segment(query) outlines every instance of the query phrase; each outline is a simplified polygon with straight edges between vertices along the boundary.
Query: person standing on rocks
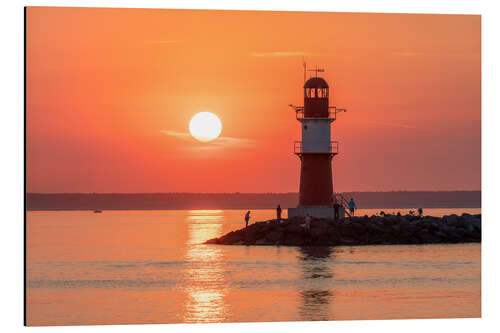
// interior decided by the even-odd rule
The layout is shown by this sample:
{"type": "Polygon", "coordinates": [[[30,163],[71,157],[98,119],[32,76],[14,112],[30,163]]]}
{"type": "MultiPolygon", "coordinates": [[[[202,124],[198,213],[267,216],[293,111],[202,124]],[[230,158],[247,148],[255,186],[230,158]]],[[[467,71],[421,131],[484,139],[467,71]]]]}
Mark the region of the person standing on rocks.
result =
{"type": "Polygon", "coordinates": [[[418,213],[419,217],[422,217],[423,213],[423,209],[422,208],[418,208],[418,213]]]}
{"type": "Polygon", "coordinates": [[[277,212],[277,219],[280,220],[281,220],[281,214],[282,210],[279,204],[278,205],[276,210],[277,212]]]}
{"type": "Polygon", "coordinates": [[[340,206],[336,199],[334,199],[334,205],[333,203],[334,213],[334,220],[337,221],[338,221],[339,217],[339,212],[340,206]]]}
{"type": "Polygon", "coordinates": [[[308,213],[305,217],[305,223],[300,225],[303,227],[308,233],[310,230],[311,217],[308,213]]]}
{"type": "Polygon", "coordinates": [[[353,199],[354,198],[351,198],[348,204],[349,205],[350,215],[353,216],[354,216],[355,211],[356,207],[356,205],[353,199]]]}
{"type": "Polygon", "coordinates": [[[250,217],[250,211],[247,211],[246,215],[245,213],[245,217],[246,227],[248,227],[248,225],[250,217]]]}

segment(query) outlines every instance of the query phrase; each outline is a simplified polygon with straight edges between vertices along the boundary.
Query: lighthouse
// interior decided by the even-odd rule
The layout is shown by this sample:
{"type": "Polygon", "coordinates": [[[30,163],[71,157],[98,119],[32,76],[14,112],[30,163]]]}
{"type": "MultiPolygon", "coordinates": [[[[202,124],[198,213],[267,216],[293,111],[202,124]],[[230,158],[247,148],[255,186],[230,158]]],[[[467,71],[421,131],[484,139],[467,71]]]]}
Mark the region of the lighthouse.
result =
{"type": "Polygon", "coordinates": [[[324,72],[324,69],[314,69],[315,75],[309,78],[303,87],[304,106],[289,105],[295,110],[296,118],[301,125],[302,141],[294,141],[294,152],[299,158],[301,163],[300,172],[299,205],[295,208],[288,208],[288,217],[311,215],[309,216],[320,218],[332,218],[334,214],[333,207],[334,198],[332,166],[332,160],[339,152],[339,142],[332,141],[331,126],[335,121],[338,113],[346,110],[329,105],[331,94],[330,87],[324,78],[318,77],[318,73],[324,72]]]}

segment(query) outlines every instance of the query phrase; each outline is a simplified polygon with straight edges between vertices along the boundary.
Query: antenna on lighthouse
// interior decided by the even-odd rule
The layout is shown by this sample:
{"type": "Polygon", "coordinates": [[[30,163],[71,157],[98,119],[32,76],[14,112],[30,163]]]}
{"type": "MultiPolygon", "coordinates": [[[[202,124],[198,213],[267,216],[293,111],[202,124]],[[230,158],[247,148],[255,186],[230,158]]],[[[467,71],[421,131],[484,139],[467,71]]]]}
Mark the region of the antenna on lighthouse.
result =
{"type": "Polygon", "coordinates": [[[304,84],[306,81],[306,74],[307,70],[306,67],[306,63],[304,57],[301,58],[303,58],[303,62],[304,76],[304,84]]]}
{"type": "Polygon", "coordinates": [[[316,69],[306,70],[310,72],[315,72],[315,77],[317,77],[319,72],[325,72],[325,70],[323,69],[319,69],[318,67],[314,68],[316,69]]]}

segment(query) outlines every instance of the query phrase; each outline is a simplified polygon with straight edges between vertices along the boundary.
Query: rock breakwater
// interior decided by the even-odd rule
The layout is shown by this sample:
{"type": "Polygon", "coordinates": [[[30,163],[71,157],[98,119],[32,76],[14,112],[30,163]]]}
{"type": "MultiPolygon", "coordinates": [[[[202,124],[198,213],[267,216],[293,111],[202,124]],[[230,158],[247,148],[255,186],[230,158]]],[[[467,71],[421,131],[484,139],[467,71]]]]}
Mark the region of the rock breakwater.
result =
{"type": "Polygon", "coordinates": [[[312,219],[309,230],[304,227],[304,218],[298,218],[257,222],[239,230],[233,231],[221,237],[208,240],[206,244],[241,245],[271,245],[302,246],[307,245],[322,246],[394,244],[425,244],[448,243],[481,242],[481,214],[472,215],[468,214],[457,215],[453,214],[441,217],[405,215],[401,216],[395,215],[352,217],[343,221],[337,221],[325,219],[312,219]]]}

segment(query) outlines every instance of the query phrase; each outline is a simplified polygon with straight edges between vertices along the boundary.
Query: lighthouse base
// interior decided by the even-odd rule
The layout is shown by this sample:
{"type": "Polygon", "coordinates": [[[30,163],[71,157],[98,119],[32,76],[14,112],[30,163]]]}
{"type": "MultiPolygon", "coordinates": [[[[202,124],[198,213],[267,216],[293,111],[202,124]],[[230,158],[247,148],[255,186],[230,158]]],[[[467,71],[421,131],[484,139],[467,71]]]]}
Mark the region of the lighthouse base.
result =
{"type": "MultiPolygon", "coordinates": [[[[334,208],[331,206],[299,206],[295,208],[288,208],[288,218],[299,217],[304,217],[309,214],[311,217],[316,218],[334,219],[335,215],[334,214],[334,208]]],[[[339,207],[339,219],[344,221],[345,217],[345,211],[343,207],[339,207]]]]}

